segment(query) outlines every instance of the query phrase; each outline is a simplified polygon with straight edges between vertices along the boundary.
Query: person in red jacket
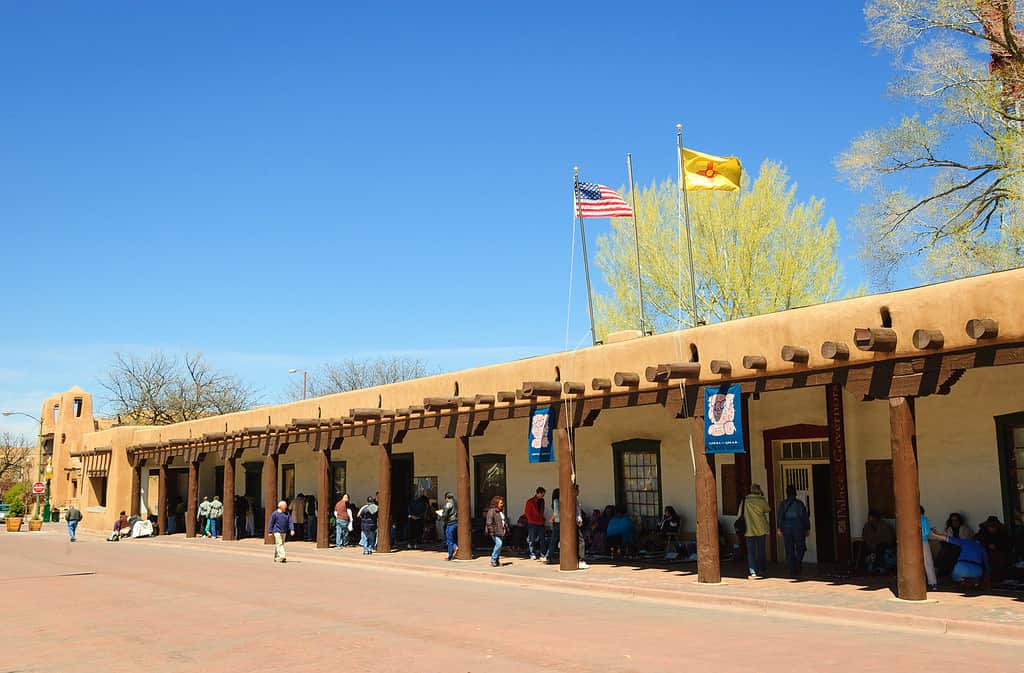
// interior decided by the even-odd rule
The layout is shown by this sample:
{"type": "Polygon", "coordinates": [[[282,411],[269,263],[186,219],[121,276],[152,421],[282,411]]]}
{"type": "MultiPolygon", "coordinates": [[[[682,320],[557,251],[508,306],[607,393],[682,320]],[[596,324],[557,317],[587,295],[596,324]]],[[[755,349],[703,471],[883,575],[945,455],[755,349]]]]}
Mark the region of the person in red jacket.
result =
{"type": "Polygon", "coordinates": [[[545,505],[544,496],[547,490],[540,486],[536,489],[535,495],[525,502],[524,515],[527,520],[527,540],[530,560],[536,560],[542,556],[544,547],[545,523],[545,505]]]}

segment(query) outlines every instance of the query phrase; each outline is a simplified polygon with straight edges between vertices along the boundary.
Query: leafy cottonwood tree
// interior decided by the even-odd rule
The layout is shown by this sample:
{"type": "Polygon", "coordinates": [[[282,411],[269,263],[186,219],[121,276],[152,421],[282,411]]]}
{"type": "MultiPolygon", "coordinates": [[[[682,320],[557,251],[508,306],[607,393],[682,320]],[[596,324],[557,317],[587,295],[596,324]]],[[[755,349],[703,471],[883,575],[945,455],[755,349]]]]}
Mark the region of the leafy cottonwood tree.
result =
{"type": "Polygon", "coordinates": [[[214,369],[201,354],[185,354],[180,362],[168,355],[157,352],[145,357],[116,353],[114,362],[101,384],[106,390],[111,410],[123,424],[163,425],[244,410],[251,407],[254,401],[254,392],[236,377],[214,369]]]}
{"type": "Polygon", "coordinates": [[[883,287],[891,284],[891,276],[905,261],[922,260],[919,274],[939,280],[1020,265],[1024,251],[1024,42],[1021,38],[1022,13],[1011,0],[870,0],[865,8],[870,44],[896,53],[899,76],[890,86],[891,94],[915,102],[920,111],[886,127],[865,132],[837,159],[837,167],[852,186],[870,192],[870,199],[861,209],[856,219],[864,237],[862,251],[874,281],[883,287]]]}
{"type": "Polygon", "coordinates": [[[0,490],[4,491],[13,483],[27,480],[31,475],[28,470],[33,464],[32,458],[36,449],[26,437],[3,431],[0,435],[0,490]]]}
{"type": "MultiPolygon", "coordinates": [[[[690,192],[688,196],[694,242],[693,249],[699,317],[707,321],[724,321],[829,300],[836,296],[841,277],[837,257],[838,235],[834,221],[823,222],[823,200],[795,201],[796,184],[791,185],[785,168],[767,160],[752,183],[745,174],[741,192],[690,192]]],[[[678,237],[677,181],[667,180],[637,191],[637,210],[647,327],[662,331],[688,326],[692,321],[691,296],[684,236],[678,237]],[[682,323],[677,319],[681,305],[682,323]]],[[[612,221],[611,235],[599,237],[596,261],[611,292],[595,298],[599,337],[617,329],[639,327],[636,281],[636,256],[632,221],[621,217],[612,221]]]]}
{"type": "MultiPolygon", "coordinates": [[[[317,370],[308,372],[307,379],[307,396],[314,397],[399,382],[405,380],[427,376],[433,373],[426,362],[417,358],[401,356],[388,356],[360,360],[347,359],[337,363],[327,363],[317,370]]],[[[290,387],[290,396],[294,399],[302,399],[302,379],[294,379],[290,387]]]]}

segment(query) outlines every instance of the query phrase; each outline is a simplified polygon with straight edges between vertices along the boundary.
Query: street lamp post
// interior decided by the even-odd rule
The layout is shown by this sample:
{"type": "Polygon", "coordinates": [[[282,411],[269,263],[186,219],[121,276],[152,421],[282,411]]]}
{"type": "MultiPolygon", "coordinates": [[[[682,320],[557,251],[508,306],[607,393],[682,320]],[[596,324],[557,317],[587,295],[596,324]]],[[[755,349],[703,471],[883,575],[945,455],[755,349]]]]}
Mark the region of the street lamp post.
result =
{"type": "Polygon", "coordinates": [[[307,371],[304,369],[299,369],[293,368],[288,371],[289,374],[295,374],[301,371],[303,376],[303,394],[302,398],[304,401],[307,397],[307,371]]]}
{"type": "MultiPolygon", "coordinates": [[[[7,410],[0,413],[0,415],[7,417],[16,415],[26,417],[36,421],[39,425],[39,429],[37,439],[38,454],[37,463],[37,482],[41,480],[42,476],[42,455],[43,423],[42,418],[36,417],[27,413],[7,410]]],[[[40,494],[35,494],[35,511],[37,516],[41,516],[40,507],[40,494]]],[[[47,506],[49,502],[47,494],[47,506]]]]}

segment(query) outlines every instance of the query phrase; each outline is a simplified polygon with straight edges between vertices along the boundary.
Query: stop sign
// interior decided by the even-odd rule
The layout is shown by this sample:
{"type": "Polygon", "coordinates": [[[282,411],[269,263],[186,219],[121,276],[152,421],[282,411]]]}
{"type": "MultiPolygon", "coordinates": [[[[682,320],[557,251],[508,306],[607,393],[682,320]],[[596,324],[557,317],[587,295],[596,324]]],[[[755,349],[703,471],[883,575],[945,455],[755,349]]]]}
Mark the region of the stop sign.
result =
{"type": "Polygon", "coordinates": [[[38,481],[33,484],[32,489],[33,494],[40,495],[45,493],[45,482],[38,481]]]}

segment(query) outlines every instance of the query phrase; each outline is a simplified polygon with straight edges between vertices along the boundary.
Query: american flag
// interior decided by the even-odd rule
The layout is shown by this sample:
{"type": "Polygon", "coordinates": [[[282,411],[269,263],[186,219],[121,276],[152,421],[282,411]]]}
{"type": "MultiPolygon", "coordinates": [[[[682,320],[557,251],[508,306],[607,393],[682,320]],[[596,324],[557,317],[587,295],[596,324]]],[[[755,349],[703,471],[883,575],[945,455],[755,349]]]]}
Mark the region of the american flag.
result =
{"type": "Polygon", "coordinates": [[[628,217],[632,216],[632,210],[619,194],[614,190],[607,186],[594,183],[578,182],[576,203],[577,215],[582,218],[595,218],[628,217]]]}

